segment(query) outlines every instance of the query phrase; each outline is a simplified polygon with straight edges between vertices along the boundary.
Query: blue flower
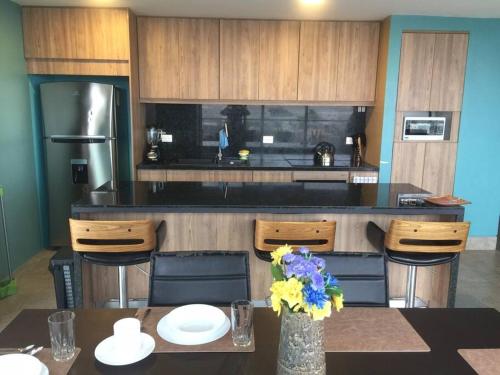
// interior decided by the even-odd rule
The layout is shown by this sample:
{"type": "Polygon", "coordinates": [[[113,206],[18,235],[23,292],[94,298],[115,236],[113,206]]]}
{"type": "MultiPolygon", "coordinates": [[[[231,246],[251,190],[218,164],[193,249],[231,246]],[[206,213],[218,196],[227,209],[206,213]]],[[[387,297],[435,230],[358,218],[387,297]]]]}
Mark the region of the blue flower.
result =
{"type": "Polygon", "coordinates": [[[326,294],[324,290],[316,290],[310,285],[306,285],[303,289],[304,300],[311,308],[313,304],[314,305],[318,308],[320,309],[324,307],[325,302],[329,301],[329,296],[326,294]]]}
{"type": "Polygon", "coordinates": [[[300,247],[298,250],[300,254],[305,255],[309,254],[310,250],[306,247],[300,247]]]}
{"type": "Polygon", "coordinates": [[[326,287],[331,287],[338,286],[338,280],[328,272],[325,272],[324,277],[324,282],[326,287]]]}
{"type": "Polygon", "coordinates": [[[311,275],[311,285],[314,290],[323,290],[323,292],[325,288],[325,284],[323,276],[318,272],[313,272],[311,275]]]}
{"type": "Polygon", "coordinates": [[[326,264],[324,259],[316,257],[312,257],[311,260],[320,270],[323,270],[325,268],[326,264]]]}
{"type": "Polygon", "coordinates": [[[290,253],[283,255],[282,260],[287,264],[293,262],[294,260],[297,256],[291,253],[290,253]]]}

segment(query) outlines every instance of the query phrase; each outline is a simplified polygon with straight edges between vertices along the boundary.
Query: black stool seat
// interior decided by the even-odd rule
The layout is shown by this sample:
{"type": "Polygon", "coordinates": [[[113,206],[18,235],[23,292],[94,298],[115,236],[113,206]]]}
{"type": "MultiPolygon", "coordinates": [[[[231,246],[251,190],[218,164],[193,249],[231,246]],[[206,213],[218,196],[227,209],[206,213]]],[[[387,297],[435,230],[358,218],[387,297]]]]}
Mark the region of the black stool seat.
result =
{"type": "Polygon", "coordinates": [[[453,261],[458,255],[458,253],[421,253],[405,252],[393,251],[389,249],[386,249],[386,254],[389,260],[403,265],[412,266],[433,266],[447,263],[453,261]]]}
{"type": "Polygon", "coordinates": [[[117,252],[108,253],[96,252],[86,252],[80,253],[84,260],[96,264],[106,266],[127,266],[139,264],[149,262],[152,249],[151,251],[133,252],[123,252],[125,253],[117,252]]]}

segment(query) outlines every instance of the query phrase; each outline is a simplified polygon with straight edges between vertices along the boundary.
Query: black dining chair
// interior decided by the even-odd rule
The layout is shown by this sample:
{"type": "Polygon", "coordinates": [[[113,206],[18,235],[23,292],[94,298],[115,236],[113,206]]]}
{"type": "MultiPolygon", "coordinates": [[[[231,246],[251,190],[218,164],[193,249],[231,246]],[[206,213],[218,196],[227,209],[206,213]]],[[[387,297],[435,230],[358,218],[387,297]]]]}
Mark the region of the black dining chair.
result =
{"type": "Polygon", "coordinates": [[[320,254],[326,263],[326,270],[337,278],[344,294],[344,305],[352,307],[389,307],[388,292],[388,287],[386,265],[384,254],[369,252],[335,252],[330,254],[320,254]]]}
{"type": "Polygon", "coordinates": [[[223,252],[219,251],[201,251],[193,252],[182,251],[178,252],[154,252],[151,256],[150,269],[149,306],[172,306],[196,303],[202,303],[216,305],[230,305],[232,301],[239,299],[250,299],[250,277],[248,252],[242,251],[223,252]]]}

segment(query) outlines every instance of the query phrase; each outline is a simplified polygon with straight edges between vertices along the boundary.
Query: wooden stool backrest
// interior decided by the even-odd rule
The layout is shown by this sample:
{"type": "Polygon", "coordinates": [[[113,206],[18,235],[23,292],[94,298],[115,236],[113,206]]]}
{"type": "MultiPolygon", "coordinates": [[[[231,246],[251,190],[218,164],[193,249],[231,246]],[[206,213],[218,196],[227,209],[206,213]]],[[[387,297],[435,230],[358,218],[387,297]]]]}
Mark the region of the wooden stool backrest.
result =
{"type": "Polygon", "coordinates": [[[427,222],[396,220],[392,220],[388,231],[385,237],[385,247],[393,251],[410,252],[440,253],[457,252],[464,251],[468,235],[470,224],[469,222],[427,222]]]}
{"type": "Polygon", "coordinates": [[[317,222],[278,222],[272,221],[256,220],[255,231],[254,245],[257,250],[271,252],[283,245],[287,244],[295,248],[302,247],[307,247],[314,252],[332,252],[334,248],[336,222],[333,221],[329,222],[325,221],[317,222]]]}
{"type": "Polygon", "coordinates": [[[153,250],[156,246],[156,237],[154,225],[151,220],[119,221],[109,221],[81,220],[69,219],[72,247],[74,251],[83,252],[136,252],[153,250]]]}

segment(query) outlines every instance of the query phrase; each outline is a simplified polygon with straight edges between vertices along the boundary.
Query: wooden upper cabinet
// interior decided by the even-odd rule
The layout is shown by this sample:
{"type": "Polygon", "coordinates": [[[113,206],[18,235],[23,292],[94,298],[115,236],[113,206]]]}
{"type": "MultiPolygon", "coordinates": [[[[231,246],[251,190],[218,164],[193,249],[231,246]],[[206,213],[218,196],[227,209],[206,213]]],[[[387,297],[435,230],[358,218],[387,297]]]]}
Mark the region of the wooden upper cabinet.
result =
{"type": "Polygon", "coordinates": [[[335,22],[327,22],[305,21],[301,22],[300,37],[299,73],[298,78],[298,100],[313,101],[334,101],[336,98],[338,57],[339,49],[339,24],[335,22]]]}
{"type": "Polygon", "coordinates": [[[179,19],[179,56],[180,68],[179,72],[180,86],[180,97],[183,99],[219,99],[219,19],[179,19]]]}
{"type": "Polygon", "coordinates": [[[26,59],[63,59],[128,61],[130,57],[129,14],[127,9],[75,8],[29,7],[22,8],[23,19],[24,49],[26,59]]]}
{"type": "Polygon", "coordinates": [[[467,55],[468,35],[463,33],[425,33],[414,32],[410,33],[403,33],[402,41],[397,104],[398,111],[460,111],[462,102],[465,68],[467,55]]]}
{"type": "Polygon", "coordinates": [[[142,100],[169,99],[219,99],[219,20],[201,19],[179,19],[173,18],[139,17],[138,22],[139,63],[140,79],[140,95],[142,100]]]}
{"type": "Polygon", "coordinates": [[[235,100],[233,99],[258,100],[259,58],[259,22],[252,20],[220,20],[220,99],[235,100]]]}
{"type": "Polygon", "coordinates": [[[403,33],[401,51],[399,78],[397,107],[399,111],[408,110],[425,110],[429,108],[429,101],[431,88],[433,64],[433,60],[435,45],[435,33],[403,33]]]}
{"type": "Polygon", "coordinates": [[[155,98],[179,98],[180,94],[179,69],[179,28],[177,19],[148,17],[138,17],[138,24],[139,71],[140,81],[140,95],[142,99],[155,98]]]}
{"type": "Polygon", "coordinates": [[[296,21],[259,21],[260,37],[259,46],[260,50],[259,57],[259,100],[297,100],[298,74],[300,22],[296,21]]]}
{"type": "Polygon", "coordinates": [[[464,33],[438,33],[436,35],[434,52],[432,82],[430,97],[430,111],[460,111],[462,103],[464,81],[468,42],[468,35],[464,33]]]}
{"type": "Polygon", "coordinates": [[[375,97],[376,75],[377,71],[378,51],[380,24],[377,22],[339,22],[340,31],[339,44],[336,101],[374,101],[375,97]]]}

